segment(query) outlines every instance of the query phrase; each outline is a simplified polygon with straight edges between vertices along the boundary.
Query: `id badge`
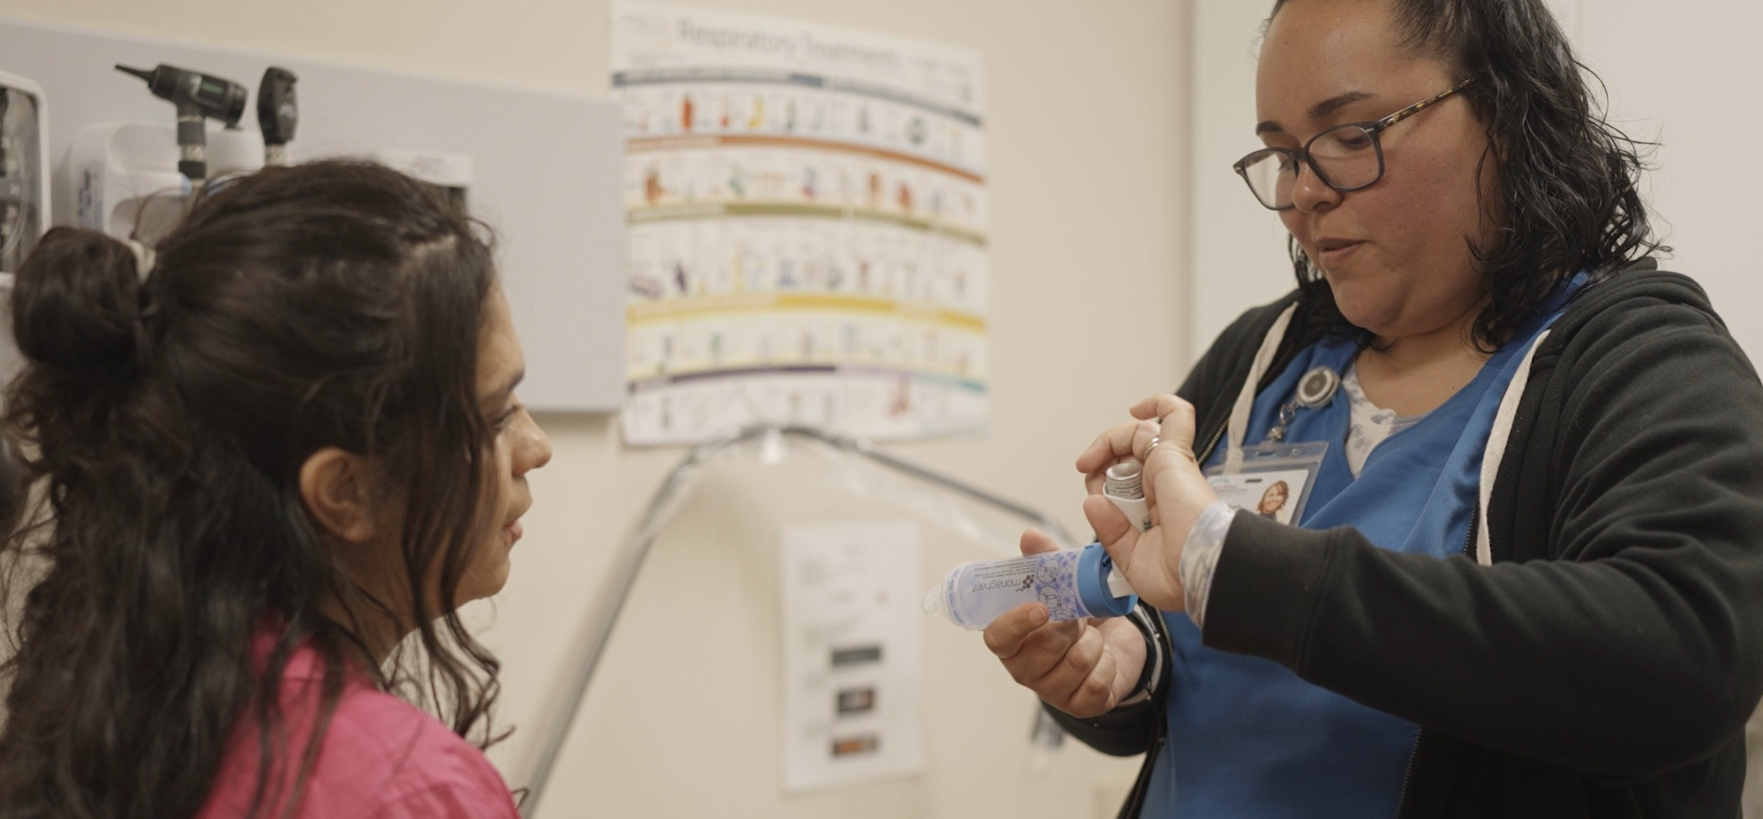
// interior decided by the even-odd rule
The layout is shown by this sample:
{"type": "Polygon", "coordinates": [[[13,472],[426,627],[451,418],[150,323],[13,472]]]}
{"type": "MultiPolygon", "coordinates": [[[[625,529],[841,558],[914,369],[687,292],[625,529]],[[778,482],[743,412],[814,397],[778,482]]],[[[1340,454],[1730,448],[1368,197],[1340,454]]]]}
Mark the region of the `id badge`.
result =
{"type": "Polygon", "coordinates": [[[1246,510],[1283,524],[1294,525],[1300,521],[1328,448],[1327,441],[1298,443],[1267,443],[1244,449],[1241,469],[1227,475],[1223,464],[1204,470],[1208,481],[1220,500],[1237,509],[1246,510]]]}

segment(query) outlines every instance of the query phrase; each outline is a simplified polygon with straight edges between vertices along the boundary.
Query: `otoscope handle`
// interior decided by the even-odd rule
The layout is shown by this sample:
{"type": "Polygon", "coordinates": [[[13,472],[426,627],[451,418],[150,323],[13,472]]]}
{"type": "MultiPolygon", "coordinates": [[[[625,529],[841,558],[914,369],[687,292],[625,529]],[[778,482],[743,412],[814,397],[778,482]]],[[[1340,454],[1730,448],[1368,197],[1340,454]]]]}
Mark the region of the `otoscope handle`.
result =
{"type": "Polygon", "coordinates": [[[201,183],[206,177],[206,160],[205,156],[206,138],[206,117],[201,107],[180,103],[177,114],[177,140],[180,151],[179,172],[193,183],[201,183]]]}

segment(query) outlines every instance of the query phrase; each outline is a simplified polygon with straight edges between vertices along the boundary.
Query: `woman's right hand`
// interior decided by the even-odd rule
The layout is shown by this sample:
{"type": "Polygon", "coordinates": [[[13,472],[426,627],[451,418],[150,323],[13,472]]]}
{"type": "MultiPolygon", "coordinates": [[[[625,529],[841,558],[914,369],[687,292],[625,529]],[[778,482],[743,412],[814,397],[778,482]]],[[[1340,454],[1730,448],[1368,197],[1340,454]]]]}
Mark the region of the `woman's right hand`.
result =
{"type": "MultiPolygon", "coordinates": [[[[984,631],[985,644],[1002,662],[1016,682],[1033,691],[1046,703],[1077,718],[1092,718],[1112,710],[1135,687],[1145,664],[1146,648],[1143,632],[1126,618],[1049,622],[1046,606],[1037,602],[1016,607],[999,616],[984,631]]],[[[1025,556],[1057,550],[1057,544],[1044,533],[1028,529],[1021,538],[1020,547],[1025,556]]]]}
{"type": "Polygon", "coordinates": [[[1159,421],[1147,419],[1124,422],[1114,425],[1095,439],[1078,458],[1077,467],[1085,476],[1085,486],[1088,495],[1102,495],[1107,470],[1120,462],[1141,462],[1137,456],[1148,448],[1152,440],[1161,434],[1159,421]]]}

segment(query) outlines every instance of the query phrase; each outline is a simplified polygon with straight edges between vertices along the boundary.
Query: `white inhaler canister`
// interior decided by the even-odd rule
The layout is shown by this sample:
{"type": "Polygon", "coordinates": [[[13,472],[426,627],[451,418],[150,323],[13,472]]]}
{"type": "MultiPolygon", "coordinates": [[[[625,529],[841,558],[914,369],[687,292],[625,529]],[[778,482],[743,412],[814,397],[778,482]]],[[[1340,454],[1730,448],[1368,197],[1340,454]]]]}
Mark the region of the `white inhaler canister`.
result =
{"type": "Polygon", "coordinates": [[[1149,531],[1153,526],[1142,484],[1143,473],[1141,465],[1135,461],[1126,461],[1112,466],[1106,471],[1103,493],[1127,518],[1141,532],[1149,531]]]}
{"type": "Polygon", "coordinates": [[[1051,621],[1114,617],[1127,614],[1137,605],[1137,596],[1099,543],[1081,549],[1056,551],[1010,559],[964,563],[951,570],[942,583],[929,589],[923,601],[923,610],[974,631],[987,627],[998,615],[1023,604],[1038,601],[1046,605],[1051,621]]]}

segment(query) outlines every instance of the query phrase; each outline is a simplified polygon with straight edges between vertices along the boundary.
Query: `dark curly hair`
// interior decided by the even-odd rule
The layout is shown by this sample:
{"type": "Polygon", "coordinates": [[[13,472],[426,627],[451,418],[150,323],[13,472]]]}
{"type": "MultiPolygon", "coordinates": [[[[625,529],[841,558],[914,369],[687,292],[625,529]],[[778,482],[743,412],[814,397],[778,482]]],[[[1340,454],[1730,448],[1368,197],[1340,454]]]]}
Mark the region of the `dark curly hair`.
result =
{"type": "Polygon", "coordinates": [[[143,279],[131,248],[100,233],[62,228],[48,233],[19,271],[12,301],[13,333],[28,365],[7,391],[6,429],[20,441],[33,505],[0,552],[8,571],[0,611],[14,613],[14,652],[0,670],[9,689],[0,741],[0,818],[191,817],[203,806],[235,729],[257,740],[257,814],[297,804],[348,667],[363,668],[379,686],[430,700],[461,736],[487,734],[499,663],[460,625],[453,600],[494,500],[492,433],[478,406],[476,379],[480,332],[495,280],[491,248],[479,229],[436,188],[376,165],[334,162],[264,170],[217,186],[158,247],[158,262],[143,279]],[[401,554],[408,593],[384,600],[360,586],[304,507],[297,474],[308,455],[333,446],[383,464],[385,497],[402,512],[401,554]],[[290,738],[279,707],[283,670],[300,646],[313,646],[325,670],[318,717],[306,737],[290,738]],[[358,625],[378,618],[415,629],[421,663],[393,660],[383,672],[358,625]]]}
{"type": "MultiPolygon", "coordinates": [[[[1492,159],[1502,184],[1504,223],[1496,226],[1497,240],[1489,247],[1469,246],[1481,270],[1488,301],[1473,326],[1474,343],[1486,350],[1495,349],[1528,318],[1563,278],[1585,270],[1595,279],[1611,276],[1643,256],[1669,249],[1655,241],[1638,183],[1643,167],[1639,145],[1608,123],[1590,86],[1597,76],[1575,57],[1570,44],[1543,0],[1389,0],[1399,42],[1416,53],[1445,59],[1453,68],[1457,81],[1476,80],[1461,92],[1486,128],[1492,159]]],[[[1289,245],[1300,290],[1319,304],[1318,315],[1344,324],[1328,285],[1294,240],[1289,245]]],[[[1276,0],[1268,23],[1289,1],[1276,0]]]]}

